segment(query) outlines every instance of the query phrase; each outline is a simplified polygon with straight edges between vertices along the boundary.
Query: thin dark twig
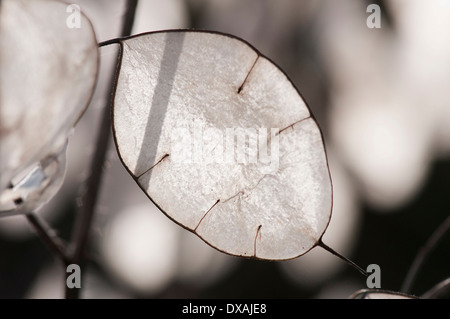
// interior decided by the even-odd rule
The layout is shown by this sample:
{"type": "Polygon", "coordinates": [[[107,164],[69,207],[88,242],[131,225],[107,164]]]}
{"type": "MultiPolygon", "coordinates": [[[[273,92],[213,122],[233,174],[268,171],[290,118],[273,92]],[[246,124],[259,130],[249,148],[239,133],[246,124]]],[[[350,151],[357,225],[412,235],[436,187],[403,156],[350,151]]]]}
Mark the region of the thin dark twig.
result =
{"type": "Polygon", "coordinates": [[[436,298],[450,291],[450,278],[448,278],[433,286],[432,288],[422,295],[422,298],[429,299],[436,298]]]}
{"type": "Polygon", "coordinates": [[[98,47],[101,47],[106,46],[112,44],[116,44],[120,43],[123,39],[126,39],[126,37],[122,37],[120,38],[116,38],[108,40],[98,43],[98,47]]]}
{"type": "MultiPolygon", "coordinates": [[[[82,204],[77,214],[77,218],[75,223],[74,234],[72,240],[73,252],[70,259],[70,263],[78,264],[81,269],[89,239],[90,231],[96,205],[100,188],[104,164],[111,134],[110,106],[112,102],[113,94],[113,85],[111,85],[108,95],[108,99],[104,109],[100,127],[96,143],[96,150],[90,166],[90,175],[86,184],[86,191],[82,199],[82,204]]],[[[135,13],[138,1],[136,0],[128,0],[121,33],[121,36],[126,36],[130,34],[134,20],[135,13]]],[[[66,298],[79,298],[79,289],[71,289],[66,286],[66,298]]],[[[111,83],[114,83],[115,75],[114,73],[111,83]]]]}
{"type": "Polygon", "coordinates": [[[431,236],[426,243],[420,250],[416,256],[406,276],[401,289],[402,292],[407,293],[409,292],[411,288],[415,278],[418,272],[429,255],[433,249],[442,238],[447,231],[450,227],[450,216],[448,216],[445,221],[441,224],[431,236]]]}
{"type": "Polygon", "coordinates": [[[334,255],[338,257],[353,267],[366,277],[368,277],[369,274],[365,271],[362,268],[352,261],[345,257],[340,254],[325,244],[323,243],[322,239],[320,239],[317,245],[321,247],[329,252],[334,255]]]}
{"type": "Polygon", "coordinates": [[[30,224],[36,232],[39,237],[55,256],[59,258],[65,265],[68,263],[69,259],[66,253],[66,248],[65,244],[62,239],[58,237],[55,231],[42,219],[37,215],[32,212],[24,214],[30,224]]]}

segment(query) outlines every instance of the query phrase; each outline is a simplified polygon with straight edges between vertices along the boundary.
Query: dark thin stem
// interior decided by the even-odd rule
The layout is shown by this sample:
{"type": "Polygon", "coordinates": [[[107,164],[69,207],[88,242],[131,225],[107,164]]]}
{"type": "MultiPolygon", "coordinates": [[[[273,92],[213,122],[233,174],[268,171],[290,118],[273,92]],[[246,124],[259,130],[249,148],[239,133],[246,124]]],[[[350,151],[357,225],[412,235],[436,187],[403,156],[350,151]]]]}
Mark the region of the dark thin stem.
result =
{"type": "Polygon", "coordinates": [[[106,46],[112,44],[117,44],[121,42],[123,40],[127,38],[125,37],[120,37],[122,38],[118,38],[112,39],[98,43],[98,47],[101,47],[106,46]]]}
{"type": "Polygon", "coordinates": [[[366,277],[368,277],[369,274],[355,263],[338,253],[334,250],[325,244],[323,243],[322,239],[320,239],[317,245],[321,247],[332,254],[338,257],[353,267],[366,277]]]}
{"type": "Polygon", "coordinates": [[[402,292],[407,293],[409,292],[411,288],[415,278],[418,272],[429,255],[433,249],[442,238],[447,231],[450,227],[450,215],[436,230],[431,236],[426,243],[420,250],[413,262],[406,276],[401,289],[402,292]]]}
{"type": "Polygon", "coordinates": [[[37,215],[31,212],[25,214],[28,221],[44,244],[49,248],[51,252],[61,260],[66,266],[69,261],[69,259],[66,253],[66,249],[65,244],[62,239],[57,236],[55,231],[42,219],[37,215]]]}
{"type": "MultiPolygon", "coordinates": [[[[104,164],[109,143],[111,131],[110,107],[113,97],[113,85],[111,85],[108,95],[107,103],[104,107],[101,123],[96,143],[96,150],[90,166],[90,175],[86,184],[86,191],[82,199],[82,204],[77,214],[72,242],[73,251],[69,262],[79,265],[82,270],[87,245],[88,245],[91,226],[100,188],[104,164]]],[[[128,36],[131,32],[138,0],[128,0],[121,33],[121,36],[128,36]]],[[[66,286],[66,298],[71,299],[79,298],[80,289],[71,289],[66,286]]],[[[115,74],[112,75],[111,83],[115,82],[115,74]]]]}
{"type": "Polygon", "coordinates": [[[432,288],[424,294],[423,293],[422,298],[429,299],[436,298],[450,291],[450,278],[448,278],[442,281],[437,284],[432,288]]]}
{"type": "Polygon", "coordinates": [[[135,14],[138,3],[138,0],[127,0],[126,4],[127,8],[126,9],[122,26],[121,35],[119,36],[124,37],[131,35],[132,28],[134,23],[135,14]]]}

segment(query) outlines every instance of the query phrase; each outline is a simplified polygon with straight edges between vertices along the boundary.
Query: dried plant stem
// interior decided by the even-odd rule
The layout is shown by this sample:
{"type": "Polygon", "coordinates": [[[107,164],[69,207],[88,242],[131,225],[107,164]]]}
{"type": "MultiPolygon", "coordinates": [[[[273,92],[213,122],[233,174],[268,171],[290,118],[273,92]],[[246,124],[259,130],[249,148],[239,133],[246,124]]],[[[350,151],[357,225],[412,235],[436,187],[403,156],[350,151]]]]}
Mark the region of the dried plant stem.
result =
{"type": "Polygon", "coordinates": [[[420,297],[427,299],[437,298],[442,295],[443,295],[449,291],[450,291],[450,278],[447,278],[437,284],[424,294],[420,297]]]}
{"type": "Polygon", "coordinates": [[[322,239],[320,239],[317,245],[321,247],[332,254],[338,257],[350,265],[357,270],[366,277],[369,275],[369,274],[355,263],[347,258],[343,256],[325,244],[323,243],[322,239]]]}
{"type": "Polygon", "coordinates": [[[450,229],[450,215],[435,231],[428,240],[425,245],[421,248],[419,252],[415,258],[406,276],[401,288],[401,292],[408,293],[410,290],[418,272],[429,255],[433,249],[442,238],[446,232],[450,229]]]}
{"type": "Polygon", "coordinates": [[[64,265],[68,264],[69,259],[66,253],[66,246],[62,239],[57,236],[55,232],[46,222],[33,212],[24,213],[29,223],[33,228],[38,236],[56,257],[62,261],[64,265]]]}
{"type": "MultiPolygon", "coordinates": [[[[77,215],[72,241],[72,252],[70,256],[70,263],[77,264],[83,270],[86,248],[88,244],[91,226],[100,188],[104,164],[111,134],[110,106],[113,98],[113,85],[111,85],[108,95],[107,103],[104,107],[101,123],[96,143],[96,150],[93,156],[90,168],[90,175],[86,184],[86,191],[83,196],[81,205],[77,215]]],[[[124,20],[121,33],[121,36],[128,36],[131,32],[138,0],[128,0],[126,4],[127,7],[124,16],[124,20]]],[[[78,299],[80,294],[80,289],[71,289],[66,286],[66,298],[71,299],[78,299]]],[[[114,83],[115,76],[114,74],[110,83],[114,83]]]]}

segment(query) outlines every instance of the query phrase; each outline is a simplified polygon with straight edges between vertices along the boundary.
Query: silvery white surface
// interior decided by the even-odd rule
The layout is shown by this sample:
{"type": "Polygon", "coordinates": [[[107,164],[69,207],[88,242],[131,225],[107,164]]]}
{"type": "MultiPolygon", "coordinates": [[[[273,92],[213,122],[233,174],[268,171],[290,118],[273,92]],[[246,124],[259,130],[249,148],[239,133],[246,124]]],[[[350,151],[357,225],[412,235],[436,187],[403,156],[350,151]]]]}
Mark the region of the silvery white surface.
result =
{"type": "MultiPolygon", "coordinates": [[[[70,15],[75,12],[68,10],[68,4],[62,2],[49,0],[28,1],[18,0],[6,0],[1,2],[0,17],[0,64],[1,68],[0,83],[0,193],[9,192],[8,187],[13,179],[28,169],[32,171],[24,183],[28,185],[32,182],[37,185],[31,186],[39,193],[45,189],[47,199],[54,195],[59,187],[64,171],[65,163],[52,172],[44,172],[46,168],[35,168],[52,158],[62,158],[61,152],[65,152],[68,136],[87,106],[92,94],[97,76],[98,54],[96,38],[90,23],[84,15],[80,14],[80,27],[70,28],[70,15]],[[36,177],[39,172],[35,169],[41,169],[41,180],[44,184],[38,186],[36,177]],[[60,172],[61,176],[57,176],[55,172],[60,172]],[[50,188],[48,183],[53,184],[50,188]]],[[[31,204],[29,208],[36,208],[42,203],[35,197],[35,204],[31,204]]]]}
{"type": "Polygon", "coordinates": [[[50,154],[34,165],[28,173],[16,183],[14,181],[14,186],[3,191],[0,197],[0,203],[15,203],[16,207],[12,209],[12,213],[26,213],[34,211],[49,201],[57,192],[61,186],[64,180],[66,169],[66,164],[67,142],[58,154],[50,154]]]}
{"type": "Polygon", "coordinates": [[[361,289],[363,290],[359,290],[353,294],[348,298],[352,299],[417,299],[417,297],[398,292],[390,291],[379,289],[361,289]]]}
{"type": "Polygon", "coordinates": [[[277,260],[293,258],[303,254],[316,245],[326,228],[331,214],[332,190],[325,151],[320,130],[299,93],[284,73],[248,44],[234,37],[208,32],[178,31],[145,34],[122,41],[122,54],[113,107],[113,128],[116,145],[123,163],[140,186],[163,212],[182,226],[194,232],[212,246],[224,252],[234,255],[277,260]],[[235,131],[238,141],[248,130],[259,135],[247,134],[244,154],[238,152],[236,147],[227,148],[226,129],[235,131]],[[249,161],[255,155],[270,154],[269,159],[249,161]],[[268,131],[265,137],[261,132],[268,131]]]}

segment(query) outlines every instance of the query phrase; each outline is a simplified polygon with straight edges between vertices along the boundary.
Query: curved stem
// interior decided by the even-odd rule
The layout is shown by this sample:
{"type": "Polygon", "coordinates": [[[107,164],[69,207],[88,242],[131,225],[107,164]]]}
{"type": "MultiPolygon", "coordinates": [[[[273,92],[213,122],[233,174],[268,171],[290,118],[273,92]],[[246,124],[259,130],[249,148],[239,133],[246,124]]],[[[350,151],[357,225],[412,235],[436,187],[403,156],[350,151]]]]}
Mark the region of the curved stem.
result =
{"type": "MultiPolygon", "coordinates": [[[[73,252],[70,257],[70,263],[77,264],[83,269],[84,258],[89,239],[90,230],[99,193],[103,170],[103,165],[105,161],[106,155],[111,133],[110,107],[113,97],[113,85],[111,85],[108,95],[107,103],[104,107],[102,119],[96,143],[96,150],[93,156],[90,168],[90,175],[87,181],[86,187],[86,191],[82,199],[82,205],[77,213],[77,218],[75,224],[73,239],[72,240],[73,252]]],[[[125,6],[127,6],[122,27],[121,36],[126,36],[130,34],[132,28],[138,0],[128,0],[125,6]]],[[[80,294],[80,289],[71,289],[66,286],[66,298],[71,299],[78,299],[80,294]]],[[[114,83],[115,75],[114,73],[110,83],[114,83]]]]}
{"type": "Polygon", "coordinates": [[[448,291],[450,291],[450,278],[448,278],[440,282],[433,287],[425,293],[422,296],[422,298],[428,299],[435,298],[447,292],[448,291]]]}
{"type": "Polygon", "coordinates": [[[442,238],[447,231],[450,227],[450,215],[436,230],[431,236],[426,243],[420,250],[413,262],[406,276],[401,288],[401,292],[408,293],[411,288],[415,278],[418,272],[422,266],[424,262],[431,252],[432,250],[442,238]]]}
{"type": "Polygon", "coordinates": [[[322,239],[320,239],[317,245],[321,247],[332,254],[338,257],[350,265],[357,270],[366,277],[368,277],[369,274],[359,266],[355,263],[347,258],[343,256],[328,246],[324,243],[323,243],[322,239]]]}
{"type": "Polygon", "coordinates": [[[122,37],[120,38],[116,38],[108,40],[98,43],[98,47],[101,47],[106,46],[112,44],[116,44],[120,43],[123,39],[126,39],[126,37],[122,37]]]}
{"type": "Polygon", "coordinates": [[[54,255],[58,257],[65,265],[69,262],[69,258],[66,254],[66,249],[65,244],[62,239],[58,237],[53,229],[42,219],[37,215],[31,212],[24,214],[30,224],[36,232],[39,237],[46,245],[54,255]]]}

